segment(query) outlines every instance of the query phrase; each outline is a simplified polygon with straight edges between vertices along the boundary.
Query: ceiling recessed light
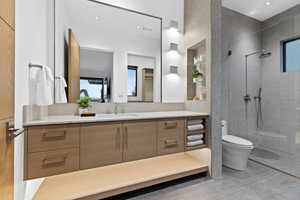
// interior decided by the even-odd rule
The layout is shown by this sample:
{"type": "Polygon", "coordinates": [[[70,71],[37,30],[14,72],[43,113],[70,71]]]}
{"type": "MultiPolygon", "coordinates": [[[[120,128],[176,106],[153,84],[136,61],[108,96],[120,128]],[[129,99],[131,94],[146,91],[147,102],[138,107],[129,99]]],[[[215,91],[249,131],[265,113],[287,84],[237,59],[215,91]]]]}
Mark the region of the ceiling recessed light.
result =
{"type": "Polygon", "coordinates": [[[264,5],[270,6],[272,4],[270,3],[272,2],[268,1],[264,3],[266,4],[264,5]]]}
{"type": "Polygon", "coordinates": [[[96,20],[100,20],[100,17],[98,16],[95,17],[96,20]]]}

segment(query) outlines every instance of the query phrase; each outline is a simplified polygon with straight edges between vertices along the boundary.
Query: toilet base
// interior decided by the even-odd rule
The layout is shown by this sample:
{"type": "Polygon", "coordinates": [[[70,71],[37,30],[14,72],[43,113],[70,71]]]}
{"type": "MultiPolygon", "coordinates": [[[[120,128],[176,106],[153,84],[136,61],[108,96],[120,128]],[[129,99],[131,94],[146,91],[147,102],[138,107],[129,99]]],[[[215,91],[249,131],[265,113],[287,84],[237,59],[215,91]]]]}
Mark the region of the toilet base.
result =
{"type": "Polygon", "coordinates": [[[240,171],[243,171],[247,169],[247,165],[249,156],[253,148],[246,148],[238,147],[234,145],[228,144],[224,144],[224,142],[222,146],[223,152],[222,156],[223,164],[223,165],[232,169],[240,171]]]}

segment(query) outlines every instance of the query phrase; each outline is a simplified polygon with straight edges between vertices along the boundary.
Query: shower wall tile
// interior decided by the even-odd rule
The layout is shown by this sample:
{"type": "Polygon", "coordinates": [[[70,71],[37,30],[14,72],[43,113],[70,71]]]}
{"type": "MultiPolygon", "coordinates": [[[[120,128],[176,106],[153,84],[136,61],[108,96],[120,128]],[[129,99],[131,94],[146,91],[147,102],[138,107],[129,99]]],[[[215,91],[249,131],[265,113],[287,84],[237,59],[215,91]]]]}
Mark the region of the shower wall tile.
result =
{"type": "Polygon", "coordinates": [[[296,143],[296,134],[297,130],[295,124],[289,123],[281,123],[280,131],[280,135],[285,137],[281,142],[283,148],[280,150],[287,153],[293,153],[296,143]]]}
{"type": "Polygon", "coordinates": [[[297,115],[296,109],[296,105],[295,100],[281,100],[280,107],[280,115],[282,122],[296,124],[296,113],[297,115]]]}
{"type": "MultiPolygon", "coordinates": [[[[261,48],[261,23],[258,21],[223,7],[223,26],[225,30],[223,37],[224,44],[223,48],[223,66],[229,72],[223,75],[227,77],[223,79],[228,81],[224,84],[225,90],[228,93],[227,100],[228,113],[227,118],[229,126],[229,133],[246,138],[253,138],[256,133],[256,117],[254,101],[251,101],[248,106],[248,112],[246,117],[246,109],[243,97],[245,94],[245,55],[261,48]],[[232,55],[228,57],[227,53],[230,49],[232,51],[232,55]]],[[[249,83],[248,92],[252,97],[257,96],[259,87],[261,86],[261,79],[260,75],[261,73],[260,64],[261,60],[257,56],[249,57],[248,68],[248,79],[249,83]]]]}
{"type": "Polygon", "coordinates": [[[280,80],[280,96],[281,100],[295,100],[296,98],[295,78],[295,74],[292,72],[289,72],[285,73],[281,73],[280,80]]]}

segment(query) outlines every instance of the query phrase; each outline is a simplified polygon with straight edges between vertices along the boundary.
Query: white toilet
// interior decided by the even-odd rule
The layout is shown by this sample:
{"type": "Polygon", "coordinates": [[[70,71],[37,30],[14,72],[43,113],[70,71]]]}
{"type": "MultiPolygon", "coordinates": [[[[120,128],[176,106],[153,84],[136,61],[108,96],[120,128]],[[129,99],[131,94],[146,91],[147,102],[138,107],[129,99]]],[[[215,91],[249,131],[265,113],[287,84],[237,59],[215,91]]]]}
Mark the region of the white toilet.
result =
{"type": "Polygon", "coordinates": [[[223,165],[232,169],[238,170],[242,171],[247,169],[247,164],[249,156],[251,152],[254,148],[254,146],[252,142],[242,138],[236,136],[230,135],[228,135],[226,122],[222,121],[222,142],[223,156],[222,154],[223,160],[223,165]]]}

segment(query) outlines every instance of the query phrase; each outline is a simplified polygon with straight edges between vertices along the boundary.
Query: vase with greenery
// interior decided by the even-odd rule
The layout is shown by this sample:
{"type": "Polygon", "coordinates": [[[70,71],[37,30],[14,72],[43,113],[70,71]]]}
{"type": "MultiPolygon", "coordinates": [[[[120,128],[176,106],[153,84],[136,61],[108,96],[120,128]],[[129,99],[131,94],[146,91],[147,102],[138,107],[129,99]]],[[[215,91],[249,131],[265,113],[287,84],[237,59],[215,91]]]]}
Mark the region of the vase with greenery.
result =
{"type": "Polygon", "coordinates": [[[203,76],[203,72],[202,74],[195,66],[192,72],[193,82],[196,83],[202,80],[203,76]]]}
{"type": "Polygon", "coordinates": [[[79,105],[79,115],[89,112],[89,107],[91,106],[90,103],[90,98],[87,96],[85,96],[75,102],[79,105]]]}

